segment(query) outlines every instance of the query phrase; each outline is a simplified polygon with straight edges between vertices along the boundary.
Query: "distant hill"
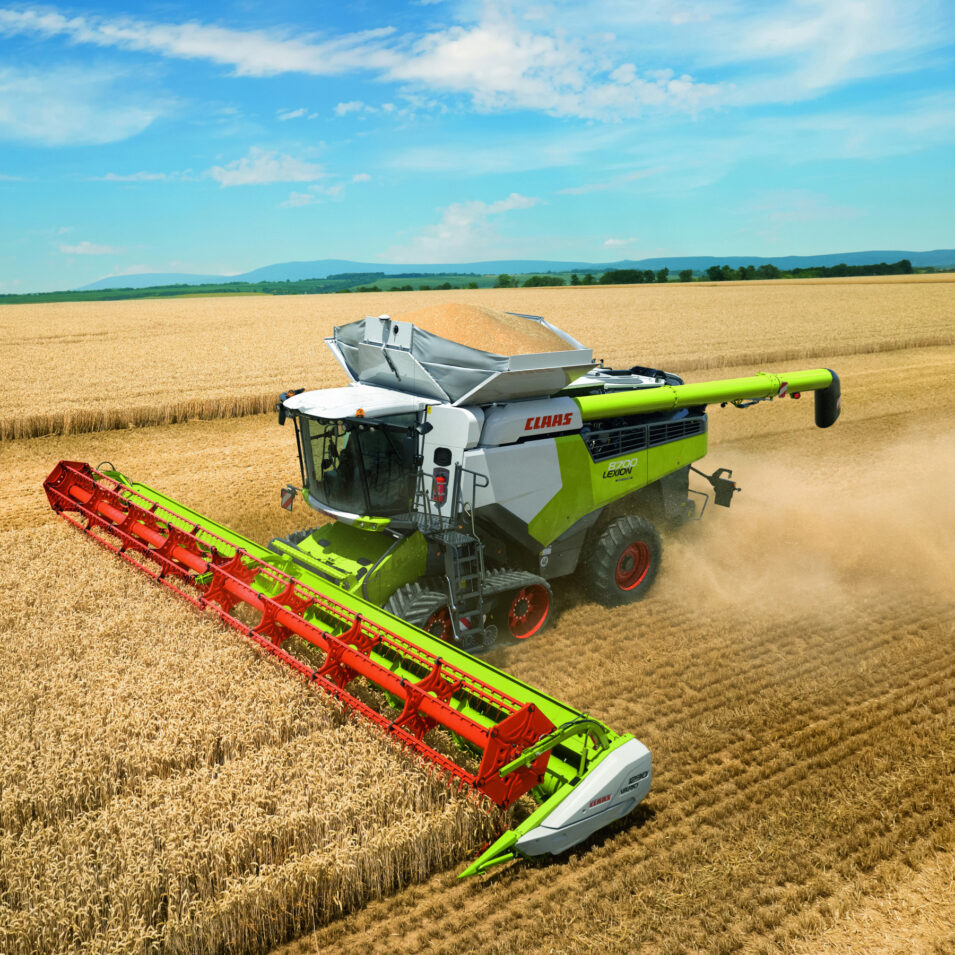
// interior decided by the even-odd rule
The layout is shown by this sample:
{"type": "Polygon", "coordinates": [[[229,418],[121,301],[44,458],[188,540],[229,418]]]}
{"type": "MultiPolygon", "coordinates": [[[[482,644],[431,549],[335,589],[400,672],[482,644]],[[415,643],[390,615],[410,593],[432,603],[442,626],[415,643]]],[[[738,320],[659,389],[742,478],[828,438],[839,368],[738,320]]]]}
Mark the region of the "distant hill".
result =
{"type": "Polygon", "coordinates": [[[387,275],[400,275],[408,273],[435,274],[499,274],[505,272],[520,272],[563,271],[577,269],[595,270],[605,267],[585,263],[538,260],[515,260],[446,264],[384,264],[335,259],[324,259],[312,261],[278,263],[231,276],[218,275],[214,276],[173,273],[157,273],[107,277],[82,287],[78,290],[98,290],[110,288],[142,288],[160,285],[221,283],[225,282],[296,281],[346,273],[383,273],[387,275]]]}
{"type": "Polygon", "coordinates": [[[223,276],[186,273],[139,273],[130,275],[114,276],[108,276],[88,285],[80,287],[76,290],[94,290],[124,288],[144,288],[162,285],[191,284],[197,285],[223,282],[223,276]]]}
{"type": "Polygon", "coordinates": [[[672,272],[688,268],[700,272],[713,265],[728,265],[734,268],[747,265],[774,264],[782,270],[815,266],[861,265],[910,259],[914,267],[955,267],[955,249],[945,249],[921,252],[898,250],[880,250],[799,256],[671,256],[599,263],[541,260],[497,260],[463,263],[417,264],[387,264],[335,259],[278,263],[233,276],[156,273],[106,277],[83,287],[78,290],[97,290],[117,288],[143,288],[155,286],[185,284],[195,285],[226,282],[297,281],[344,273],[382,273],[389,275],[410,273],[433,274],[486,274],[578,271],[582,273],[624,268],[659,269],[667,266],[672,272]]]}

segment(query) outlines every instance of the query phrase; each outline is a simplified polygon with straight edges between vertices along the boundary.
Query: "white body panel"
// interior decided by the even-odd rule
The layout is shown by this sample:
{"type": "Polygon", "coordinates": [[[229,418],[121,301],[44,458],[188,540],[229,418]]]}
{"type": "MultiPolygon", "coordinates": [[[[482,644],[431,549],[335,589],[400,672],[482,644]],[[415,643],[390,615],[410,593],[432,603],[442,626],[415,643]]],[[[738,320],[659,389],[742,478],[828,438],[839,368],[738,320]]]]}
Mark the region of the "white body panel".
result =
{"type": "Polygon", "coordinates": [[[484,427],[481,436],[481,445],[491,447],[516,443],[519,438],[577,431],[582,427],[582,415],[577,405],[571,398],[560,397],[525,400],[496,406],[486,411],[484,427]]]}
{"type": "MultiPolygon", "coordinates": [[[[449,471],[449,479],[453,481],[455,465],[468,466],[465,461],[466,450],[478,444],[484,421],[484,412],[479,408],[464,408],[443,404],[433,404],[429,408],[426,420],[433,428],[425,435],[422,452],[423,459],[422,466],[425,475],[433,475],[435,468],[440,467],[449,471]],[[435,460],[437,449],[447,449],[451,457],[442,457],[443,464],[435,460]]],[[[443,506],[432,500],[431,506],[437,514],[450,519],[452,502],[450,489],[443,506]]],[[[468,475],[462,475],[462,488],[466,495],[470,493],[472,477],[468,475]]]]}
{"type": "Polygon", "coordinates": [[[551,439],[497,448],[480,448],[467,452],[464,466],[488,477],[488,486],[475,488],[475,508],[497,503],[528,524],[562,487],[559,462],[555,443],[551,439]]]}
{"type": "Polygon", "coordinates": [[[638,740],[632,739],[611,753],[590,773],[577,786],[547,817],[543,824],[521,836],[515,846],[516,850],[528,856],[560,853],[584,840],[598,830],[629,813],[649,793],[652,777],[651,752],[638,740]]]}
{"type": "Polygon", "coordinates": [[[426,420],[432,427],[425,440],[425,464],[430,463],[430,457],[427,453],[428,448],[445,447],[458,448],[462,451],[478,445],[485,419],[485,413],[479,407],[469,408],[458,407],[445,404],[432,404],[429,408],[426,420]]]}

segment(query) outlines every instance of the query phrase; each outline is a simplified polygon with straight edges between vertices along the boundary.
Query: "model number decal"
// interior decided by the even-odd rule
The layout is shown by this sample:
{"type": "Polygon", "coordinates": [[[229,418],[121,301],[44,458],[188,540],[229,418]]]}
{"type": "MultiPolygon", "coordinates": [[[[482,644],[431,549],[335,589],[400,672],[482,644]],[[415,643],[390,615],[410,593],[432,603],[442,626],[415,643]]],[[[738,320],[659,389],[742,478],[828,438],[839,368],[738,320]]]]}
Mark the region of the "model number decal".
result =
{"type": "Polygon", "coordinates": [[[648,772],[645,771],[629,778],[628,783],[619,790],[619,794],[623,795],[637,789],[642,781],[648,776],[648,772]]]}
{"type": "Polygon", "coordinates": [[[602,476],[604,478],[616,478],[630,476],[638,463],[638,458],[633,458],[610,463],[602,476]]]}
{"type": "Polygon", "coordinates": [[[573,417],[573,412],[568,412],[563,414],[547,415],[527,418],[524,427],[524,431],[566,426],[571,424],[573,417]]]}

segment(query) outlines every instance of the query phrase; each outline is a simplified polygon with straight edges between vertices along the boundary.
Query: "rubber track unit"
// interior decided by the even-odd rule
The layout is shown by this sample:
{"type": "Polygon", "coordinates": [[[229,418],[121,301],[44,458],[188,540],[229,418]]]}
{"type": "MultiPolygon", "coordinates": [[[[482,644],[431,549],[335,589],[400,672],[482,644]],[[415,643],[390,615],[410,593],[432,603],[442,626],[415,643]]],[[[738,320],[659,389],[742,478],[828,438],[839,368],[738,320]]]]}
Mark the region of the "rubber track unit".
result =
{"type": "Polygon", "coordinates": [[[401,587],[391,595],[384,607],[387,611],[421,629],[434,612],[450,605],[446,582],[441,578],[427,578],[421,581],[412,582],[401,587]]]}
{"type": "MultiPolygon", "coordinates": [[[[385,608],[388,612],[407,621],[416,627],[423,628],[434,612],[449,605],[447,580],[438,576],[412,582],[401,587],[388,599],[385,608]]],[[[545,587],[550,595],[551,589],[549,583],[543,578],[525,571],[500,569],[491,571],[486,574],[482,590],[484,599],[488,601],[511,591],[516,591],[529,586],[539,585],[545,587]]],[[[504,634],[499,626],[497,643],[520,642],[504,634]]]]}
{"type": "MultiPolygon", "coordinates": [[[[549,582],[543,578],[526,571],[510,569],[497,569],[489,572],[485,578],[484,589],[485,599],[492,602],[506,594],[513,593],[529,587],[543,587],[547,593],[547,612],[543,621],[534,631],[534,636],[549,627],[553,610],[552,591],[549,582]]],[[[526,638],[518,638],[511,633],[505,612],[501,612],[497,616],[496,622],[498,627],[498,644],[515,645],[522,643],[526,638]]]]}
{"type": "Polygon", "coordinates": [[[522,703],[380,624],[367,620],[346,605],[307,586],[146,496],[83,463],[60,461],[43,484],[53,510],[109,550],[199,608],[210,611],[305,678],[309,684],[329,694],[456,779],[482,793],[504,808],[542,781],[550,751],[501,778],[500,770],[555,727],[533,703],[522,703]],[[426,732],[441,725],[482,754],[479,769],[472,773],[432,747],[424,739],[426,732]],[[400,701],[401,711],[394,719],[380,713],[348,691],[349,683],[360,675],[400,701]],[[318,668],[292,655],[282,645],[293,636],[324,652],[324,661],[318,668]],[[232,613],[242,603],[261,614],[258,624],[249,627],[232,613]],[[422,675],[417,681],[402,678],[388,664],[422,675]],[[465,707],[486,717],[489,726],[462,711],[465,707]]]}
{"type": "Polygon", "coordinates": [[[491,570],[486,576],[483,591],[485,596],[496,596],[511,591],[515,591],[530,586],[538,585],[545,587],[550,593],[551,589],[549,582],[543,578],[526,571],[505,569],[491,570]]]}

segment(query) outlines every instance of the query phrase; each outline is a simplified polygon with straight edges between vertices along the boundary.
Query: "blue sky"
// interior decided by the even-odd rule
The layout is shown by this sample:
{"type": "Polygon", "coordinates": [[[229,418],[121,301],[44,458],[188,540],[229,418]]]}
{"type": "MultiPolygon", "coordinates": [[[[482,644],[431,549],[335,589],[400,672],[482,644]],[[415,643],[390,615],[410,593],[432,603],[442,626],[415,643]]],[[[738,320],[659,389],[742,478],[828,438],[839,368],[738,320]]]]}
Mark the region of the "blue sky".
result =
{"type": "Polygon", "coordinates": [[[68,5],[4,5],[0,4],[0,292],[68,289],[104,276],[148,272],[236,273],[275,262],[333,257],[368,261],[426,263],[524,257],[598,262],[669,254],[776,255],[886,248],[925,249],[955,246],[955,4],[941,0],[791,0],[777,3],[596,0],[592,2],[310,2],[181,3],[68,5]]]}

